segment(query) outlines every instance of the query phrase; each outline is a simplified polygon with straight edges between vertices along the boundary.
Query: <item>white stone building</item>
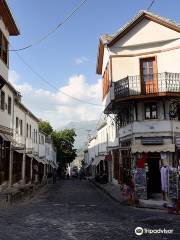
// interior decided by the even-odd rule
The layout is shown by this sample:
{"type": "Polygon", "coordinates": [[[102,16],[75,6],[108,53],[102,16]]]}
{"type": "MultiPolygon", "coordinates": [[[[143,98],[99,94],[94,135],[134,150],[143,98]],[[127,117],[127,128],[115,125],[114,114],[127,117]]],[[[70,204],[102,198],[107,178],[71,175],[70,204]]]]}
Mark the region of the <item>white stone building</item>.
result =
{"type": "MultiPolygon", "coordinates": [[[[113,147],[108,146],[107,151],[111,154],[112,170],[112,179],[122,185],[126,185],[130,186],[132,181],[134,181],[135,187],[135,193],[138,198],[152,198],[161,192],[160,166],[166,164],[168,168],[169,179],[171,179],[171,171],[176,171],[180,156],[179,154],[180,144],[180,74],[180,26],[172,21],[146,11],[141,11],[138,15],[127,24],[112,35],[105,35],[100,37],[97,61],[97,73],[102,75],[102,79],[104,113],[112,118],[116,127],[115,143],[112,142],[113,147]],[[140,183],[137,179],[141,179],[140,183]]],[[[173,194],[178,197],[178,190],[173,193],[172,184],[169,180],[168,185],[168,194],[170,198],[173,194]]]]}
{"type": "Polygon", "coordinates": [[[52,141],[49,144],[50,150],[47,162],[46,158],[46,150],[45,141],[46,135],[39,132],[39,119],[28,109],[22,104],[20,94],[12,85],[8,80],[9,60],[9,36],[15,36],[19,35],[19,31],[8,6],[5,0],[0,0],[0,191],[7,187],[19,184],[22,185],[37,181],[41,182],[42,180],[52,168],[57,168],[56,157],[56,152],[54,149],[52,141]]]}

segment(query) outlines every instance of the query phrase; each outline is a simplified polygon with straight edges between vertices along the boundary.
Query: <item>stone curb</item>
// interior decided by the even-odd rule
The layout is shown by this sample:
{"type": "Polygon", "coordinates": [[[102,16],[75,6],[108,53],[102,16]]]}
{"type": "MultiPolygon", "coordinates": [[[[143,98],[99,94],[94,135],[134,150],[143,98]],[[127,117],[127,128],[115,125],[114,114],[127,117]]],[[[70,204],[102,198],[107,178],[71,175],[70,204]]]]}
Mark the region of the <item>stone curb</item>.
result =
{"type": "Polygon", "coordinates": [[[166,208],[158,206],[148,205],[129,205],[126,200],[121,201],[113,196],[112,195],[111,193],[102,187],[93,180],[92,179],[88,179],[89,181],[90,182],[94,184],[95,186],[101,190],[106,194],[112,199],[117,202],[125,206],[133,207],[137,208],[146,209],[156,210],[165,211],[166,209],[166,208]]]}
{"type": "Polygon", "coordinates": [[[0,195],[0,209],[4,208],[8,208],[14,205],[22,202],[22,204],[24,200],[33,198],[38,191],[46,186],[51,184],[51,181],[50,181],[46,183],[35,184],[31,184],[31,186],[24,187],[17,189],[12,189],[12,191],[6,192],[1,192],[0,195]]]}
{"type": "Polygon", "coordinates": [[[101,190],[106,194],[112,199],[115,201],[124,205],[126,205],[126,201],[121,201],[113,196],[111,193],[102,187],[93,180],[92,179],[88,179],[89,181],[90,182],[94,184],[95,186],[101,190]]]}

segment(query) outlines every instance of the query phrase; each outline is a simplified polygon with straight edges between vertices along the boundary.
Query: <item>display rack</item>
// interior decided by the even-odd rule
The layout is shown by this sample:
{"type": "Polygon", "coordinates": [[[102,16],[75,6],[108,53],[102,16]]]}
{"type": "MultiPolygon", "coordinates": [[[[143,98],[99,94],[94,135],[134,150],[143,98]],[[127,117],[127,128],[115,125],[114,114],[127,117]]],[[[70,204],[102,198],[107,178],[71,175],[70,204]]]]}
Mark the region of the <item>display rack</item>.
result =
{"type": "Polygon", "coordinates": [[[135,169],[133,173],[135,186],[135,194],[136,198],[141,199],[147,199],[147,188],[146,173],[145,169],[140,168],[136,168],[138,169],[135,169]]]}
{"type": "Polygon", "coordinates": [[[169,180],[168,178],[169,185],[168,194],[169,198],[174,199],[179,199],[180,197],[180,182],[178,174],[178,172],[177,168],[169,168],[168,175],[169,180]]]}

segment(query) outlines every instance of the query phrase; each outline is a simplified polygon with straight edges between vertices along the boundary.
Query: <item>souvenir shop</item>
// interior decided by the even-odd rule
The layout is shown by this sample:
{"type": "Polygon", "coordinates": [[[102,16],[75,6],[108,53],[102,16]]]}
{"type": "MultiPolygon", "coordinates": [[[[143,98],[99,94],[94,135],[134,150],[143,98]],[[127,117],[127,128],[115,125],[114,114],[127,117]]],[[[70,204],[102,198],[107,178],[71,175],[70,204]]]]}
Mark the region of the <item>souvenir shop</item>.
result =
{"type": "Polygon", "coordinates": [[[180,199],[180,189],[179,174],[180,170],[179,163],[177,165],[177,161],[174,160],[175,154],[171,152],[150,152],[142,153],[138,153],[134,154],[133,163],[132,174],[134,182],[135,190],[135,194],[136,198],[141,199],[151,199],[162,200],[167,201],[171,199],[180,199]]]}

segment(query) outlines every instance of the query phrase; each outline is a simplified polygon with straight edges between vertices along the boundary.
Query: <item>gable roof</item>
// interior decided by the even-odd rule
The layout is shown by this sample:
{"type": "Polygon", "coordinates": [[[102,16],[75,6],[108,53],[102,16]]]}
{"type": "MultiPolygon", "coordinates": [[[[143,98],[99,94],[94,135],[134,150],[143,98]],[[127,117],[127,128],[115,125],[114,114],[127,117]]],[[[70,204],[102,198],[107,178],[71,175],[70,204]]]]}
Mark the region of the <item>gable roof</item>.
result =
{"type": "Polygon", "coordinates": [[[148,11],[142,10],[129,22],[126,24],[115,33],[111,35],[109,35],[107,34],[100,37],[99,46],[98,56],[97,59],[97,65],[96,72],[99,74],[101,74],[102,70],[102,65],[104,50],[104,45],[106,45],[109,47],[113,46],[115,43],[125,35],[132,29],[140,22],[144,19],[147,19],[157,23],[161,25],[171,29],[180,33],[180,24],[177,23],[171,20],[160,16],[148,11]]]}
{"type": "Polygon", "coordinates": [[[144,19],[147,19],[157,23],[161,25],[171,29],[175,31],[180,32],[180,24],[177,23],[169,19],[162,17],[151,12],[149,12],[144,10],[142,11],[141,11],[128,23],[121,28],[115,33],[111,35],[111,40],[107,42],[108,46],[111,46],[121,38],[135,26],[144,19]]]}
{"type": "Polygon", "coordinates": [[[8,30],[10,35],[12,36],[16,36],[20,34],[19,30],[16,24],[13,16],[11,12],[10,8],[9,8],[7,3],[6,0],[0,0],[0,15],[2,18],[8,30]]]}

